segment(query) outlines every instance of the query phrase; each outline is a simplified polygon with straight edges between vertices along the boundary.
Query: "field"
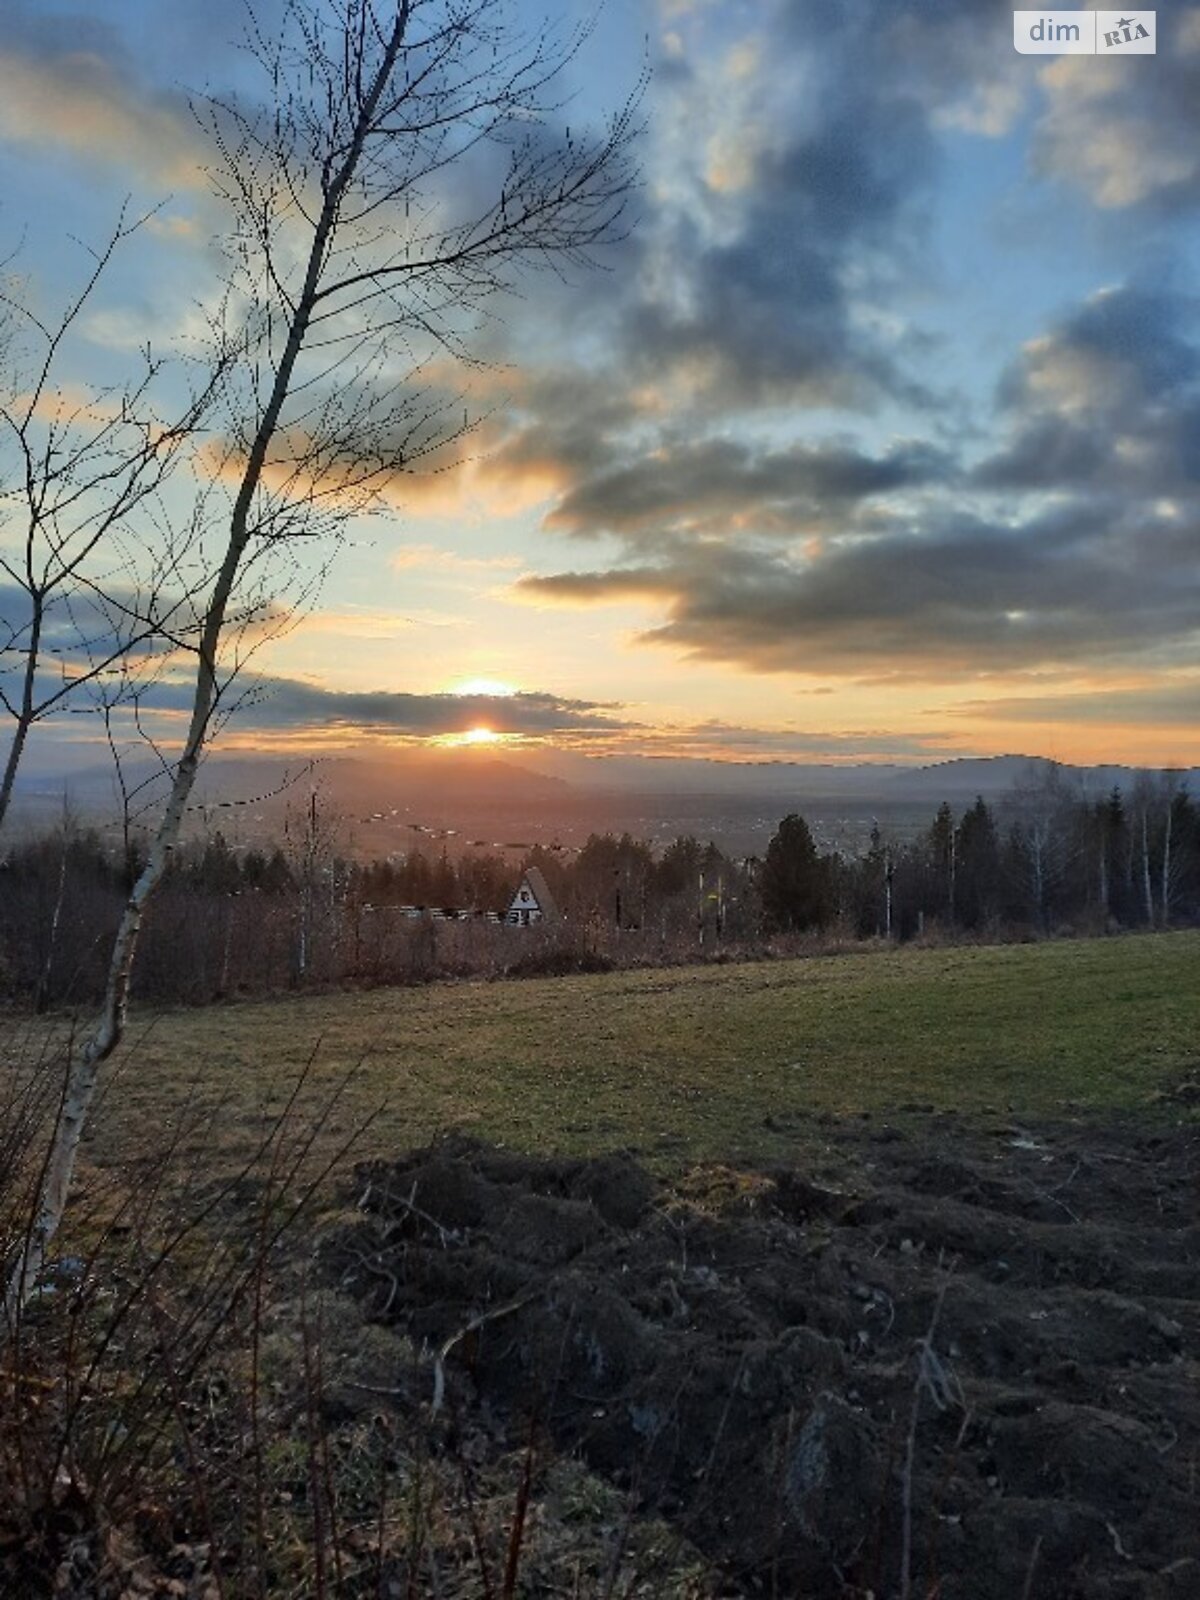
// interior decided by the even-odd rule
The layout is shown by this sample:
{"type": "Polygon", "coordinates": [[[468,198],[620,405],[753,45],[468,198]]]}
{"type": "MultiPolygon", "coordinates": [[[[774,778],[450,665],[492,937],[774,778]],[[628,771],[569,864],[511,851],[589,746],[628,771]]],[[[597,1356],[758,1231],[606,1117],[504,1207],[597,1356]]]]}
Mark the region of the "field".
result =
{"type": "Polygon", "coordinates": [[[348,1074],[343,1094],[320,1132],[319,1152],[331,1152],[360,1121],[374,1114],[357,1153],[392,1155],[450,1127],[533,1152],[588,1153],[627,1147],[661,1170],[678,1170],[693,1161],[756,1161],[794,1154],[799,1118],[812,1112],[900,1117],[924,1107],[1044,1118],[1074,1108],[1103,1112],[1151,1108],[1157,1095],[1192,1074],[1200,1054],[1200,933],[1034,945],[869,952],[810,959],[489,984],[474,983],[281,1000],[135,1018],[88,1148],[98,1164],[161,1155],[165,1132],[181,1125],[231,1163],[250,1148],[263,1115],[279,1109],[311,1058],[305,1107],[318,1108],[348,1074]],[[199,1127],[211,1112],[217,1129],[199,1127]]]}
{"type": "MultiPolygon", "coordinates": [[[[274,1593],[318,1593],[302,1575],[323,1547],[319,1509],[342,1516],[348,1555],[374,1550],[344,1594],[498,1594],[485,1573],[519,1546],[524,1593],[696,1600],[769,1593],[832,1600],[901,1595],[948,1600],[1191,1600],[1200,1567],[1200,1232],[1195,1225],[1200,1089],[1200,933],[1019,946],[861,952],[803,960],[334,995],[136,1016],[87,1141],[82,1193],[103,1197],[115,1172],[151,1194],[162,1171],[206,1220],[181,1257],[180,1305],[193,1306],[254,1238],[273,1177],[239,1171],[298,1085],[293,1131],[315,1176],[337,1155],[360,1164],[353,1191],[333,1180],[285,1244],[252,1322],[217,1321],[229,1343],[205,1371],[227,1403],[200,1407],[213,1460],[243,1462],[247,1430],[270,1432],[265,1479],[253,1478],[274,1593]],[[260,1337],[266,1420],[242,1415],[247,1345],[260,1337]],[[310,1378],[312,1289],[320,1288],[320,1381],[310,1378]],[[408,1499],[432,1471],[428,1519],[408,1499]],[[533,1495],[528,1530],[516,1484],[533,1495]]],[[[174,1544],[102,1557],[98,1533],[75,1540],[93,1566],[155,1574],[153,1594],[215,1595],[210,1545],[185,1507],[174,1544]]],[[[145,1349],[114,1341],[115,1406],[138,1364],[178,1361],[153,1295],[145,1349]]],[[[249,1480],[220,1478],[233,1550],[249,1480]]],[[[80,1600],[102,1592],[87,1575],[53,1591],[80,1600]]]]}

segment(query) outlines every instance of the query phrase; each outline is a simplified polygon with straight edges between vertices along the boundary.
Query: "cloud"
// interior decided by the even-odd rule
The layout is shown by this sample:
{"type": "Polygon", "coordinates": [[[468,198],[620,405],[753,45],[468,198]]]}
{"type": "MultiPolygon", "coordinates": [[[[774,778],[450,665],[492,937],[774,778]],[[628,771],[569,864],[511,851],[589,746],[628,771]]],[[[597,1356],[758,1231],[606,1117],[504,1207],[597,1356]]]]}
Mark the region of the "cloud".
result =
{"type": "Polygon", "coordinates": [[[1062,56],[1040,73],[1046,104],[1034,133],[1033,160],[1040,171],[1079,187],[1099,208],[1116,211],[1136,208],[1163,214],[1189,212],[1200,195],[1200,7],[1187,6],[1175,11],[1159,10],[1158,54],[1151,58],[1103,59],[1062,56]]]}
{"type": "Polygon", "coordinates": [[[961,99],[949,105],[935,115],[935,126],[956,129],[996,139],[1009,133],[1025,107],[1027,92],[1024,85],[1011,79],[1005,81],[983,82],[969,86],[961,99]]]}
{"type": "Polygon", "coordinates": [[[523,578],[515,592],[534,601],[586,604],[616,598],[656,598],[665,605],[665,620],[638,636],[689,658],[734,664],[746,670],[858,678],[936,681],[955,674],[995,673],[1042,664],[1104,660],[1185,658],[1193,646],[1200,596],[1200,572],[1181,573],[1175,561],[1152,558],[1160,536],[1171,550],[1179,536],[1172,519],[1148,516],[1135,525],[1107,519],[1105,506],[1068,505],[1011,525],[956,511],[930,512],[873,536],[821,542],[801,554],[726,542],[675,550],[659,565],[523,578]]]}
{"type": "MultiPolygon", "coordinates": [[[[140,632],[136,619],[146,603],[133,589],[114,585],[107,595],[92,592],[82,583],[51,594],[40,620],[38,648],[45,688],[55,689],[61,681],[121,654],[129,638],[140,632]]],[[[33,612],[28,592],[14,583],[0,583],[0,674],[23,673],[32,639],[33,612]]],[[[129,652],[131,658],[144,663],[148,656],[165,654],[171,647],[161,639],[147,638],[129,652]]],[[[171,619],[181,632],[193,618],[189,608],[179,607],[171,619]]],[[[170,616],[172,602],[164,596],[158,596],[157,615],[170,616]]]]}
{"type": "MultiPolygon", "coordinates": [[[[622,705],[565,698],[541,691],[510,694],[405,694],[382,690],[342,694],[302,680],[267,677],[248,687],[248,694],[229,730],[233,739],[306,737],[324,747],[347,738],[357,743],[372,739],[419,742],[452,739],[482,726],[510,740],[546,743],[596,756],[632,752],[651,758],[688,757],[773,762],[837,759],[926,758],[943,754],[956,735],[930,730],[907,734],[874,727],[838,730],[759,726],[712,719],[652,725],[628,718],[622,705]]],[[[173,686],[166,686],[160,710],[174,707],[173,686]]]]}
{"type": "Polygon", "coordinates": [[[1081,692],[970,700],[948,709],[946,714],[974,719],[1043,724],[1090,724],[1119,727],[1134,725],[1194,729],[1200,722],[1200,678],[1193,677],[1131,687],[1098,687],[1081,692]]]}
{"type": "MultiPolygon", "coordinates": [[[[926,116],[910,97],[861,62],[845,76],[809,65],[801,42],[794,67],[805,88],[800,102],[770,112],[770,99],[782,88],[770,49],[762,53],[754,87],[768,106],[752,163],[743,148],[735,171],[707,147],[694,155],[702,170],[689,172],[685,161],[697,127],[708,126],[713,88],[702,79],[679,81],[661,114],[681,125],[676,170],[664,176],[659,215],[621,319],[623,350],[636,379],[659,378],[670,369],[685,376],[697,394],[722,407],[802,400],[840,403],[913,390],[897,359],[903,343],[860,315],[917,249],[921,219],[918,203],[932,172],[933,144],[926,116]]],[[[841,23],[823,40],[820,53],[866,45],[867,35],[841,23]]]]}
{"type": "Polygon", "coordinates": [[[639,732],[637,745],[651,755],[734,756],[759,762],[791,762],[838,759],[943,757],[955,734],[931,732],[903,734],[881,729],[812,730],[793,727],[764,728],[712,719],[639,732]]]}
{"type": "Polygon", "coordinates": [[[1105,489],[1124,498],[1193,492],[1200,481],[1195,450],[1200,431],[1200,348],[1187,336],[1196,319],[1196,301],[1172,291],[1123,284],[1097,292],[1056,328],[1028,344],[1001,383],[1000,400],[1009,435],[1005,445],[980,465],[975,480],[987,487],[1003,489],[1105,489]]]}
{"type": "Polygon", "coordinates": [[[1200,347],[1190,337],[1196,306],[1178,292],[1133,284],[1094,293],[1021,351],[999,384],[997,446],[968,472],[945,450],[910,440],[870,452],[848,440],[759,449],[739,438],[662,443],[583,479],[548,515],[547,528],[572,535],[605,533],[618,538],[620,556],[596,568],[522,577],[514,597],[539,604],[575,605],[635,601],[657,606],[663,618],[637,637],[688,658],[733,664],[743,669],[889,682],[1108,662],[1167,668],[1194,659],[1200,610],[1200,347]]]}
{"type": "Polygon", "coordinates": [[[79,39],[43,30],[36,43],[11,37],[0,50],[0,138],[16,143],[59,149],[85,161],[113,164],[171,189],[206,188],[203,147],[186,105],[179,97],[151,89],[102,52],[109,39],[103,31],[85,29],[79,39]]]}
{"type": "Polygon", "coordinates": [[[378,733],[426,738],[462,733],[483,725],[498,734],[533,736],[619,732],[635,726],[622,716],[620,707],[599,702],[564,698],[540,691],[500,695],[416,694],[383,690],[355,692],[334,691],[300,679],[265,677],[238,686],[240,691],[250,690],[250,701],[238,711],[238,728],[340,730],[357,734],[378,733]]]}
{"type": "Polygon", "coordinates": [[[513,599],[537,605],[582,605],[614,603],[631,600],[672,599],[680,593],[681,581],[677,574],[664,567],[631,567],[589,572],[567,572],[548,575],[524,575],[508,591],[513,599]]]}
{"type": "Polygon", "coordinates": [[[874,456],[843,440],[819,445],[797,444],[760,451],[744,440],[720,438],[663,446],[636,459],[609,466],[566,493],[545,520],[549,530],[591,536],[607,532],[630,538],[659,536],[673,530],[742,527],[773,527],[788,535],[828,521],[860,500],[947,477],[953,466],[948,453],[926,444],[903,441],[874,456]]]}

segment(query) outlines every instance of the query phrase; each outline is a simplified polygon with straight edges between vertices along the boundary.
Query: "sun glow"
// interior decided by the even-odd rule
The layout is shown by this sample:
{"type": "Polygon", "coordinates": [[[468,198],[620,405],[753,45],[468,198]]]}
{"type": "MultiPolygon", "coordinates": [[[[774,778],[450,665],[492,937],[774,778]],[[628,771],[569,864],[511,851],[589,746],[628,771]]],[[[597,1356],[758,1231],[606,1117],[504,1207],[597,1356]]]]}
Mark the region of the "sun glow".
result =
{"type": "Polygon", "coordinates": [[[504,681],[483,677],[476,677],[464,680],[455,685],[451,692],[458,696],[481,696],[503,698],[511,697],[518,692],[516,687],[504,681]]]}
{"type": "Polygon", "coordinates": [[[459,736],[456,741],[462,745],[475,746],[492,744],[501,742],[505,736],[488,727],[482,725],[471,728],[459,736]]]}

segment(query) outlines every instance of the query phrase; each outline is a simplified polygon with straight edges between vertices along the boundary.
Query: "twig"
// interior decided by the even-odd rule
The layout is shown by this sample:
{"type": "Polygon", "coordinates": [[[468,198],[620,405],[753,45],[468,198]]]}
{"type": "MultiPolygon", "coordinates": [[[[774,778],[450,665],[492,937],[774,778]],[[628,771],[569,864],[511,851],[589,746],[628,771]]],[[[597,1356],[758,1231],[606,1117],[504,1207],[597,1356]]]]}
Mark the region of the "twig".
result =
{"type": "Polygon", "coordinates": [[[1112,1540],[1115,1553],[1124,1561],[1132,1561],[1133,1557],[1125,1550],[1118,1531],[1112,1521],[1106,1521],[1105,1526],[1112,1540]]]}
{"type": "Polygon", "coordinates": [[[1043,1536],[1039,1534],[1035,1540],[1031,1553],[1022,1593],[1022,1600],[1031,1600],[1035,1570],[1039,1559],[1043,1536]]]}
{"type": "Polygon", "coordinates": [[[431,1415],[436,1417],[444,1401],[445,1387],[444,1364],[454,1347],[465,1338],[487,1325],[515,1313],[533,1302],[539,1296],[537,1292],[528,1294],[501,1307],[479,1314],[443,1343],[435,1359],[434,1391],[431,1407],[431,1415]]]}
{"type": "Polygon", "coordinates": [[[536,1434],[536,1419],[531,1422],[529,1443],[526,1452],[511,1528],[502,1588],[502,1600],[514,1600],[532,1488],[536,1434]]]}

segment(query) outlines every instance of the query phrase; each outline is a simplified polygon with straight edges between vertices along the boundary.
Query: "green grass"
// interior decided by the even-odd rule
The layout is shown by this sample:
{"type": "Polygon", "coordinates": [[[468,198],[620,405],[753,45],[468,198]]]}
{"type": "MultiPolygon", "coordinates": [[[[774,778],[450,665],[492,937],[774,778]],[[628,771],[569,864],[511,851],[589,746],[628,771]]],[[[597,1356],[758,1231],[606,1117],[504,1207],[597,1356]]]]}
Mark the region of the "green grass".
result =
{"type": "Polygon", "coordinates": [[[795,1117],[810,1112],[897,1114],[918,1105],[1036,1117],[1077,1106],[1105,1110],[1151,1107],[1157,1094],[1200,1063],[1200,934],[1179,934],[1036,945],[879,952],[740,966],[640,971],[601,976],[340,994],[135,1017],[105,1105],[89,1138],[89,1155],[101,1164],[160,1153],[165,1136],[195,1109],[217,1106],[215,1128],[190,1132],[184,1142],[208,1147],[216,1169],[248,1150],[263,1115],[280,1107],[305,1062],[314,1057],[305,1114],[356,1065],[343,1099],[321,1128],[318,1148],[330,1151],[368,1111],[383,1105],[358,1152],[395,1152],[452,1125],[529,1149],[579,1152],[627,1145],[672,1168],[696,1160],[762,1160],[796,1148],[795,1117]]]}

